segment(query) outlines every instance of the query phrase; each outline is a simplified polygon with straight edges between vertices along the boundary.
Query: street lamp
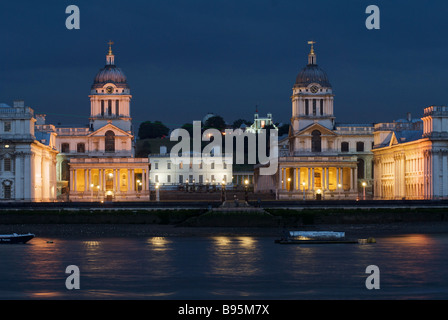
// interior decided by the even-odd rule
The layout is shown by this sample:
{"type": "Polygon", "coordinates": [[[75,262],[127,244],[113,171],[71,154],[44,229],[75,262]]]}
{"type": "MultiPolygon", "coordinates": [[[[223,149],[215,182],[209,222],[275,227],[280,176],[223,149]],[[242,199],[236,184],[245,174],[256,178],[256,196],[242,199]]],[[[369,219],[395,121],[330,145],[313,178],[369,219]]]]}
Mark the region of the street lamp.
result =
{"type": "Polygon", "coordinates": [[[155,187],[156,191],[156,201],[158,202],[160,201],[159,192],[159,184],[157,183],[155,187]]]}
{"type": "Polygon", "coordinates": [[[288,181],[287,190],[290,190],[290,184],[291,178],[289,177],[288,176],[287,181],[288,181]]]}
{"type": "Polygon", "coordinates": [[[365,199],[366,195],[365,193],[366,185],[367,185],[365,181],[363,183],[362,181],[363,191],[363,200],[366,200],[366,197],[365,199]]]}
{"type": "Polygon", "coordinates": [[[223,178],[222,182],[221,193],[221,199],[223,203],[226,199],[225,188],[225,181],[223,178]]]}
{"type": "Polygon", "coordinates": [[[303,192],[303,201],[307,200],[306,199],[305,191],[305,187],[306,183],[304,182],[302,182],[303,192]]]}
{"type": "Polygon", "coordinates": [[[248,199],[248,182],[249,182],[246,178],[245,183],[245,200],[247,203],[248,199]]]}
{"type": "Polygon", "coordinates": [[[341,198],[341,194],[342,184],[338,184],[338,187],[339,199],[341,198]]]}
{"type": "Polygon", "coordinates": [[[94,184],[92,184],[90,185],[91,189],[91,200],[93,203],[93,192],[94,184]]]}

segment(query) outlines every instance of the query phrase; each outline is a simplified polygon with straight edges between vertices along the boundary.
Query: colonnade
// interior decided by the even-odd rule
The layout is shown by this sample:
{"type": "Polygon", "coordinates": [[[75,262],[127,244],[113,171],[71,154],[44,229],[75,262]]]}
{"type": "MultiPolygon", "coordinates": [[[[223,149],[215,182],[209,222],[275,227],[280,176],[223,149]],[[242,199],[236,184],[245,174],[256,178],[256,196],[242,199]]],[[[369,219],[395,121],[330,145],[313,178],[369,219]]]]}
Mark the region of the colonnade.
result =
{"type": "Polygon", "coordinates": [[[358,170],[356,166],[336,167],[325,166],[317,167],[284,166],[279,168],[278,187],[278,191],[281,193],[288,192],[292,193],[297,192],[303,192],[315,194],[321,194],[327,192],[338,192],[357,193],[357,182],[358,170]]]}
{"type": "Polygon", "coordinates": [[[75,193],[87,193],[87,195],[93,195],[93,192],[101,192],[107,195],[126,194],[130,194],[138,192],[144,192],[149,190],[149,170],[145,168],[82,168],[70,167],[70,192],[72,196],[75,193]]]}

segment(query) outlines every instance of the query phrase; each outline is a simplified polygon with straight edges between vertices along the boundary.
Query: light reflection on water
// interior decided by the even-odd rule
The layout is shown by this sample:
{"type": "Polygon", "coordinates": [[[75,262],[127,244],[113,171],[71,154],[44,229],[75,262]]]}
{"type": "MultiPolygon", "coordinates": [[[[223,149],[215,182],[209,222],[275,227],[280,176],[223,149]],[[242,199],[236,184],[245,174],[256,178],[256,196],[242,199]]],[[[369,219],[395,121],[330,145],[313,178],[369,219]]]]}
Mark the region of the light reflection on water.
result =
{"type": "Polygon", "coordinates": [[[54,243],[47,243],[48,239],[36,238],[26,245],[0,245],[0,299],[219,299],[223,298],[238,299],[442,299],[448,298],[448,255],[448,235],[416,235],[379,238],[376,244],[366,245],[339,244],[317,245],[277,245],[272,238],[246,236],[242,237],[219,236],[207,238],[193,237],[107,238],[85,239],[51,239],[54,243]],[[65,267],[73,264],[79,267],[81,275],[81,290],[70,290],[65,289],[65,267]],[[373,264],[380,268],[381,289],[372,291],[365,289],[366,267],[373,264]]]}

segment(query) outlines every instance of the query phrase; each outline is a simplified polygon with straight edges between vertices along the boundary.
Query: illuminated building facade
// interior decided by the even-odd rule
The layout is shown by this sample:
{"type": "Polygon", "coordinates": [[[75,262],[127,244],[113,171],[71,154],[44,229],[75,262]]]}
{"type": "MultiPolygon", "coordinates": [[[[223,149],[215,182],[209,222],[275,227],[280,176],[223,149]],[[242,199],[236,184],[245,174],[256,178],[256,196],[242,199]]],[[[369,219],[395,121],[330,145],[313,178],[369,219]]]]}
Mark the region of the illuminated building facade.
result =
{"type": "Polygon", "coordinates": [[[14,101],[13,108],[6,104],[0,104],[0,201],[28,201],[39,202],[52,201],[56,200],[56,157],[58,152],[56,149],[56,134],[50,130],[43,130],[38,121],[43,115],[34,115],[34,110],[25,106],[24,101],[14,101]]]}
{"type": "Polygon", "coordinates": [[[333,110],[334,96],[332,87],[325,72],[317,65],[315,52],[311,41],[311,50],[308,56],[308,65],[297,75],[292,94],[292,113],[289,137],[284,141],[280,141],[279,152],[279,165],[277,175],[261,177],[255,169],[256,191],[275,191],[278,199],[357,199],[365,188],[369,197],[371,193],[373,155],[371,151],[373,144],[373,124],[346,124],[336,123],[333,110]]]}
{"type": "Polygon", "coordinates": [[[424,114],[422,118],[417,120],[413,119],[408,115],[407,119],[403,119],[390,123],[382,123],[376,124],[374,133],[375,145],[373,150],[375,167],[374,176],[374,194],[376,199],[441,199],[448,198],[448,106],[431,106],[424,109],[424,114]]]}
{"type": "Polygon", "coordinates": [[[57,138],[57,146],[59,150],[57,172],[61,200],[80,201],[136,201],[149,198],[149,163],[147,158],[134,158],[134,137],[132,131],[132,123],[130,113],[130,102],[132,97],[126,76],[115,64],[115,58],[111,48],[112,43],[109,43],[109,51],[106,57],[106,65],[97,74],[94,79],[90,94],[91,109],[88,127],[72,128],[56,128],[57,138]]]}

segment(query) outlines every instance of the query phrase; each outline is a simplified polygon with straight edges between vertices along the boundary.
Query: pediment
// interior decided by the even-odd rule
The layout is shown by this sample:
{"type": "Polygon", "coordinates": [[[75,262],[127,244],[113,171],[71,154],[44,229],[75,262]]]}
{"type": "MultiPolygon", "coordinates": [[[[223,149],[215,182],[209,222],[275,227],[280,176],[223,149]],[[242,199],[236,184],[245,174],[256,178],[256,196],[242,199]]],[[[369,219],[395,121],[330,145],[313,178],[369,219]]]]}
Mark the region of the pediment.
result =
{"type": "Polygon", "coordinates": [[[117,136],[127,136],[132,137],[132,135],[125,131],[121,129],[110,123],[106,124],[106,125],[95,131],[90,134],[89,133],[89,137],[95,137],[100,136],[104,137],[107,131],[113,131],[116,137],[117,136]]]}
{"type": "Polygon", "coordinates": [[[335,132],[325,127],[318,123],[314,123],[306,127],[300,131],[293,135],[296,136],[309,136],[315,130],[316,130],[320,131],[322,135],[331,136],[332,136],[336,137],[337,135],[335,132]]]}
{"type": "Polygon", "coordinates": [[[398,140],[396,136],[395,132],[392,132],[392,134],[389,142],[389,146],[391,146],[399,144],[398,140]]]}

